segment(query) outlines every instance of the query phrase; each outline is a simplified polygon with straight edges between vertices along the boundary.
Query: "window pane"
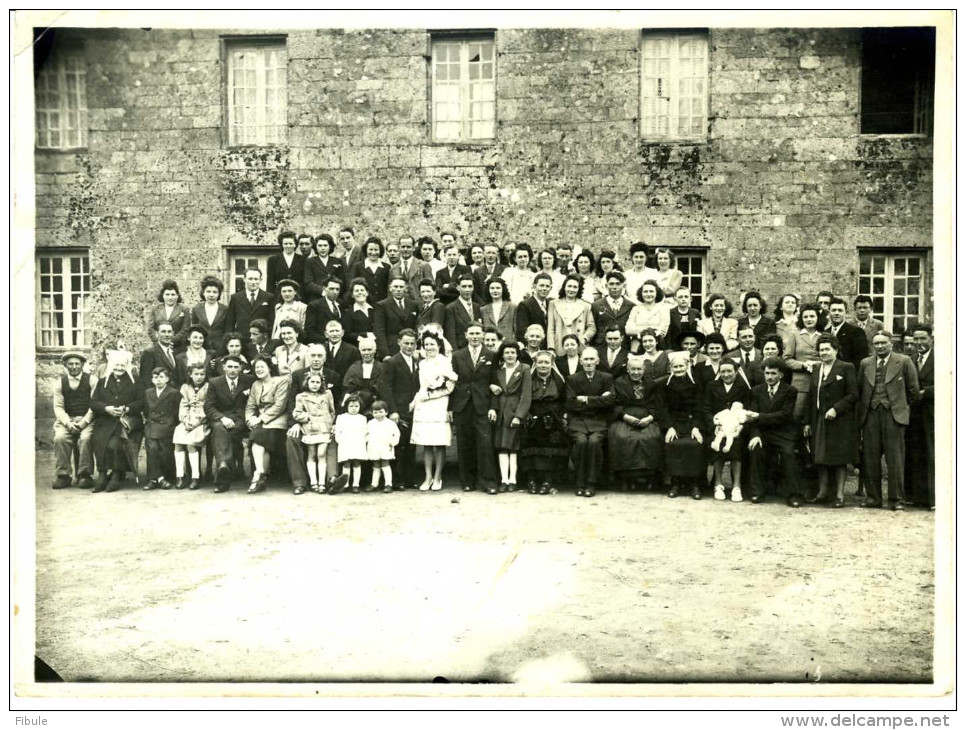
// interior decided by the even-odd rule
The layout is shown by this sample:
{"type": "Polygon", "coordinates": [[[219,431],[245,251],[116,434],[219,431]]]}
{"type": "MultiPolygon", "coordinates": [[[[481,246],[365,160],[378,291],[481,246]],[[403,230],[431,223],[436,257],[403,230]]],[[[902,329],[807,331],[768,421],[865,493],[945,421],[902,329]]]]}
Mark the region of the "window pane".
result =
{"type": "Polygon", "coordinates": [[[433,42],[433,65],[432,106],[434,139],[449,141],[493,138],[495,128],[494,43],[489,40],[473,40],[433,42]]]}

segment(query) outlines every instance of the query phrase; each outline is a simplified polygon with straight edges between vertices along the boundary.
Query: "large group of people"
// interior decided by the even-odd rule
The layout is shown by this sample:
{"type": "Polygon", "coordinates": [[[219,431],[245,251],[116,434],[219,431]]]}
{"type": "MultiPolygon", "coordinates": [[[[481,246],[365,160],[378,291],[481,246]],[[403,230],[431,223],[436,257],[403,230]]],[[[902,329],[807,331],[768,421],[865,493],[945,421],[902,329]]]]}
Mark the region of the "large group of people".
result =
{"type": "Polygon", "coordinates": [[[244,476],[245,455],[250,460],[250,493],[262,492],[271,477],[289,482],[296,494],[442,489],[445,455],[455,432],[460,488],[493,494],[521,490],[544,495],[566,489],[586,498],[607,487],[757,503],[776,496],[794,507],[815,501],[844,506],[846,475],[856,467],[865,507],[934,507],[933,330],[923,321],[898,337],[903,352],[893,352],[893,335],[871,316],[872,299],[859,295],[850,302],[827,291],[806,302],[794,293],[779,297],[774,318],[759,291],[743,292],[739,317],[727,295],[712,292],[697,311],[670,249],[633,243],[624,269],[616,252],[558,247],[535,252],[526,243],[461,247],[452,232],[436,240],[405,235],[388,245],[373,235],[360,244],[348,226],[336,238],[282,232],[264,271],[248,268],[240,288],[223,303],[224,283],[212,275],[200,281],[198,304],[185,305],[177,281],[166,280],[144,319],[148,345],[137,362],[127,349],[110,349],[98,373],[91,373],[82,352],[68,352],[54,399],[56,488],[76,486],[111,492],[136,468],[142,440],[148,465],[144,489],[199,488],[204,466],[220,493],[244,476]],[[888,468],[883,493],[882,457],[888,468]],[[415,454],[422,447],[422,474],[415,454]]]}

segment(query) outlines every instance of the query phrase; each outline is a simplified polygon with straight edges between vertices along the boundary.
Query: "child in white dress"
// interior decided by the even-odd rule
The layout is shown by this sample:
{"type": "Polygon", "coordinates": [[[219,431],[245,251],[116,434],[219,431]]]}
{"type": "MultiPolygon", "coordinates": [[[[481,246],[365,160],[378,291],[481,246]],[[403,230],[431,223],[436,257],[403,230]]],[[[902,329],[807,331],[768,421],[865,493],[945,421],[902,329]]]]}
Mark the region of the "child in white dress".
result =
{"type": "Polygon", "coordinates": [[[200,449],[205,443],[210,431],[204,409],[204,404],[208,388],[205,363],[195,363],[189,367],[190,382],[181,386],[181,403],[179,409],[179,422],[173,434],[173,441],[175,454],[176,490],[186,487],[193,490],[198,489],[200,477],[200,449]],[[190,482],[185,482],[186,468],[185,460],[190,464],[191,477],[190,482]]]}
{"type": "Polygon", "coordinates": [[[377,491],[381,472],[384,482],[383,493],[391,493],[393,480],[391,466],[391,462],[394,458],[394,448],[400,441],[400,432],[396,423],[387,418],[388,406],[385,401],[377,400],[372,405],[373,418],[368,424],[367,457],[372,463],[372,481],[371,486],[367,491],[377,491]]]}
{"type": "MultiPolygon", "coordinates": [[[[303,391],[296,395],[296,401],[292,419],[302,425],[302,441],[306,446],[306,464],[311,490],[317,493],[324,493],[326,481],[326,452],[331,439],[334,415],[334,404],[331,392],[325,388],[322,375],[313,371],[306,375],[303,385],[303,391]]],[[[295,486],[295,493],[300,494],[304,491],[303,487],[295,486]]]]}
{"type": "Polygon", "coordinates": [[[335,423],[335,436],[338,447],[337,459],[342,466],[344,476],[348,476],[351,481],[351,493],[359,493],[361,478],[361,462],[368,459],[367,446],[368,425],[366,417],[360,413],[361,401],[358,395],[353,394],[346,397],[346,412],[338,416],[335,423]]]}

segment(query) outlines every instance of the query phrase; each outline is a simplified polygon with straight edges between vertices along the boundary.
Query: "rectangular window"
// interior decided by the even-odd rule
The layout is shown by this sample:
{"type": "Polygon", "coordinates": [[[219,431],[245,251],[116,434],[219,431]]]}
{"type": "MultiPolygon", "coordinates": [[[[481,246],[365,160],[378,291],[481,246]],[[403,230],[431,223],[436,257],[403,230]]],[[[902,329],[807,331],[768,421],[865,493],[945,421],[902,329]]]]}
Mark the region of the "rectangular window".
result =
{"type": "Polygon", "coordinates": [[[71,149],[87,147],[86,66],[82,52],[78,50],[61,50],[49,56],[35,76],[35,98],[36,146],[41,149],[71,149]]]}
{"type": "Polygon", "coordinates": [[[708,100],[708,31],[648,31],[643,34],[641,42],[641,136],[653,139],[704,139],[707,134],[708,100]]]}
{"type": "Polygon", "coordinates": [[[432,113],[433,135],[435,141],[452,142],[493,139],[495,134],[495,40],[491,35],[468,38],[445,38],[432,41],[432,113]]]}
{"type": "Polygon", "coordinates": [[[901,27],[897,28],[868,28],[863,30],[862,41],[861,111],[860,122],[861,134],[913,134],[930,135],[932,131],[932,119],[935,55],[935,28],[901,27]]]}
{"type": "Polygon", "coordinates": [[[37,255],[37,347],[88,347],[91,341],[88,311],[91,288],[90,265],[88,256],[86,252],[44,253],[37,255]]]}
{"type": "Polygon", "coordinates": [[[230,146],[259,146],[284,145],[287,140],[287,53],[285,43],[277,41],[245,42],[230,41],[226,43],[228,70],[227,80],[228,142],[230,146]]]}
{"type": "Polygon", "coordinates": [[[870,296],[873,301],[873,316],[883,322],[886,328],[895,333],[903,332],[921,320],[923,313],[924,285],[923,275],[925,256],[918,253],[896,253],[870,252],[860,254],[859,283],[858,293],[870,296]]]}
{"type": "Polygon", "coordinates": [[[707,254],[703,251],[688,252],[679,251],[675,253],[675,266],[682,274],[682,286],[688,287],[692,293],[691,306],[700,311],[706,296],[705,286],[706,278],[705,274],[706,270],[707,254]]]}
{"type": "Polygon", "coordinates": [[[269,257],[275,250],[255,249],[253,250],[237,250],[228,252],[229,278],[229,295],[244,290],[245,286],[244,279],[247,268],[258,268],[262,274],[261,290],[266,290],[267,268],[267,262],[269,257]]]}

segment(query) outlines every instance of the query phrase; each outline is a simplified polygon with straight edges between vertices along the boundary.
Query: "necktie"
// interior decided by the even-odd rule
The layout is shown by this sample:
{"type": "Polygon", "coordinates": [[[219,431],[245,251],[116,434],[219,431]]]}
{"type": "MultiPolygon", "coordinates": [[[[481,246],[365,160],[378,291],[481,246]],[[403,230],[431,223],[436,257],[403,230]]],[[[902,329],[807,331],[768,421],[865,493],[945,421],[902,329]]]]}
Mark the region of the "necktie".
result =
{"type": "Polygon", "coordinates": [[[749,361],[749,357],[747,352],[743,352],[743,364],[746,369],[749,361]]]}
{"type": "Polygon", "coordinates": [[[774,386],[769,388],[769,395],[770,399],[774,399],[777,388],[778,387],[774,386]]]}
{"type": "Polygon", "coordinates": [[[170,346],[166,346],[165,349],[165,353],[169,361],[173,363],[174,362],[174,358],[172,349],[170,346]]]}
{"type": "Polygon", "coordinates": [[[229,390],[231,395],[234,395],[236,386],[236,384],[235,380],[229,380],[229,390]]]}
{"type": "Polygon", "coordinates": [[[404,303],[402,299],[397,300],[397,301],[399,309],[402,311],[404,310],[404,303]]]}
{"type": "Polygon", "coordinates": [[[472,349],[471,350],[471,355],[474,367],[477,365],[478,361],[479,354],[479,350],[476,348],[472,349]]]}
{"type": "Polygon", "coordinates": [[[877,369],[881,370],[885,365],[885,360],[883,359],[878,359],[877,369]]]}
{"type": "Polygon", "coordinates": [[[257,294],[253,293],[250,296],[250,301],[252,306],[254,306],[256,301],[256,295],[257,294]]]}
{"type": "Polygon", "coordinates": [[[408,277],[408,261],[404,261],[402,265],[402,273],[403,277],[408,277]]]}

